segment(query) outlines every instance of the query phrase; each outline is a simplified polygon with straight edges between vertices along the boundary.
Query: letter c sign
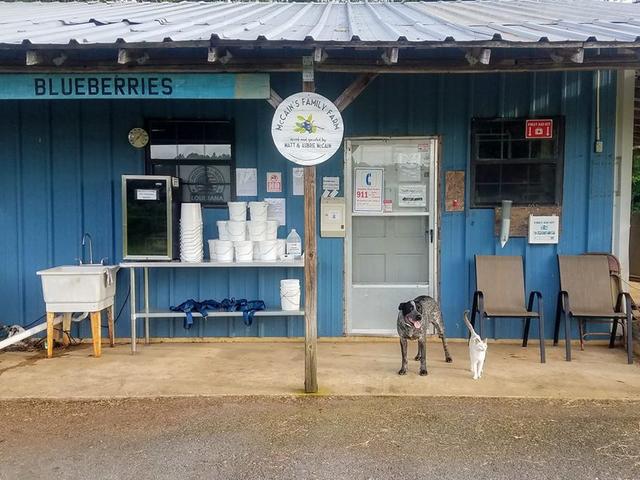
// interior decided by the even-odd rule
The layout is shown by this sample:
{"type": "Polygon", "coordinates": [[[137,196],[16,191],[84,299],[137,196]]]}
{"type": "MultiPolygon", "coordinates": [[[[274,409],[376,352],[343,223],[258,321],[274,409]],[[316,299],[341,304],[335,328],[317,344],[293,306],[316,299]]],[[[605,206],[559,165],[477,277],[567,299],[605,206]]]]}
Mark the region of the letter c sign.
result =
{"type": "Polygon", "coordinates": [[[372,185],[371,180],[372,173],[367,173],[365,177],[365,182],[368,186],[372,185]]]}

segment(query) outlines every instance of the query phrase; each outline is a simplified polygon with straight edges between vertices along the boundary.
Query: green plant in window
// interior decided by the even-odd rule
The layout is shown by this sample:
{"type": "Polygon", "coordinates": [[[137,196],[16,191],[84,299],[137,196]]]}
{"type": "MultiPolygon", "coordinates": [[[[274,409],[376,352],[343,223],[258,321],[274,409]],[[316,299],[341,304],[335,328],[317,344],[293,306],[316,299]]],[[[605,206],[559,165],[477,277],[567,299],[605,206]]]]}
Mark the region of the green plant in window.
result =
{"type": "Polygon", "coordinates": [[[314,123],[313,118],[311,113],[306,118],[300,115],[297,116],[298,123],[297,121],[294,131],[298,133],[310,133],[308,134],[316,133],[318,128],[314,123]]]}

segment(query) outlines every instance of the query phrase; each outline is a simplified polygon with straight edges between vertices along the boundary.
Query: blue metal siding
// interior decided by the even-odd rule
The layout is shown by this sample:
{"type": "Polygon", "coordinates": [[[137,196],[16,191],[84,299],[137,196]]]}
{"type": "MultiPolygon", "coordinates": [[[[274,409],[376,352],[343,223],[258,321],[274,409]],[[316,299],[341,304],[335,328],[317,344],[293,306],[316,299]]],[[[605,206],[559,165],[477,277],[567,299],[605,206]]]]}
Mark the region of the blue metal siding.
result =
{"type": "MultiPolygon", "coordinates": [[[[94,257],[120,261],[122,244],[121,231],[120,175],[144,172],[144,154],[127,145],[127,130],[144,123],[145,118],[233,118],[236,124],[236,147],[237,167],[258,167],[258,196],[287,196],[287,228],[281,227],[279,233],[283,237],[291,227],[303,231],[303,198],[292,194],[291,165],[276,153],[269,136],[272,109],[265,101],[150,101],[63,101],[3,101],[0,122],[0,161],[3,167],[0,179],[0,253],[3,267],[0,273],[0,297],[6,317],[0,321],[28,323],[44,313],[37,270],[58,264],[73,263],[81,256],[80,239],[85,230],[94,235],[94,257]],[[283,172],[284,194],[266,194],[266,171],[283,172]]],[[[529,246],[525,238],[512,238],[503,250],[495,239],[493,209],[467,209],[460,213],[440,212],[440,292],[448,335],[460,338],[466,334],[461,318],[474,290],[474,254],[512,254],[524,256],[527,288],[539,290],[544,294],[547,334],[551,336],[558,285],[556,254],[610,250],[612,221],[615,106],[615,74],[602,72],[602,129],[605,152],[593,154],[595,100],[592,72],[508,74],[381,76],[343,113],[347,136],[442,135],[441,200],[444,195],[442,180],[447,170],[468,170],[470,119],[474,116],[566,115],[562,232],[560,245],[529,246]]],[[[151,271],[152,307],[165,308],[189,298],[221,298],[227,296],[261,298],[274,307],[279,303],[278,280],[287,276],[302,276],[302,270],[238,269],[151,271]]],[[[325,337],[343,334],[343,240],[319,238],[318,261],[319,282],[318,303],[319,334],[325,337]]],[[[191,331],[184,331],[181,320],[153,320],[151,333],[155,336],[302,336],[302,319],[264,318],[247,329],[240,319],[197,320],[191,331]]],[[[333,99],[352,81],[351,75],[318,75],[317,91],[333,99]]],[[[283,98],[299,89],[299,75],[272,74],[272,85],[283,98]]],[[[489,334],[499,338],[514,338],[521,335],[521,322],[504,320],[488,327],[489,334]]],[[[343,176],[342,149],[332,160],[318,167],[318,196],[322,176],[343,176]]],[[[205,238],[215,237],[215,220],[225,218],[226,210],[205,210],[205,238]]],[[[118,277],[117,310],[127,296],[128,276],[122,271],[118,277]]],[[[117,326],[117,336],[129,335],[128,307],[124,309],[117,326]]],[[[82,324],[78,335],[89,336],[88,325],[82,324]]]]}

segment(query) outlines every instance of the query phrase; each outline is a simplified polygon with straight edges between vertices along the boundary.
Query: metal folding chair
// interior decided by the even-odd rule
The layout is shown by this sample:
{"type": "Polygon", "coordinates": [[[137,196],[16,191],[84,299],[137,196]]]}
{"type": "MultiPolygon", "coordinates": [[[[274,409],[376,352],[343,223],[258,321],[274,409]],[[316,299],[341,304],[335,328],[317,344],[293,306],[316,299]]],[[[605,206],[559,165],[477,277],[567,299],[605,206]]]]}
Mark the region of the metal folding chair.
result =
{"type": "Polygon", "coordinates": [[[477,256],[475,257],[476,273],[476,290],[473,297],[471,323],[475,326],[476,313],[480,321],[479,334],[483,339],[484,320],[492,318],[519,318],[525,320],[522,346],[527,347],[531,319],[537,319],[539,323],[540,355],[541,363],[546,363],[544,333],[543,300],[540,292],[534,291],[530,292],[527,305],[525,302],[525,290],[524,283],[523,262],[520,256],[477,256]],[[537,311],[533,311],[534,301],[537,297],[537,311]]]}

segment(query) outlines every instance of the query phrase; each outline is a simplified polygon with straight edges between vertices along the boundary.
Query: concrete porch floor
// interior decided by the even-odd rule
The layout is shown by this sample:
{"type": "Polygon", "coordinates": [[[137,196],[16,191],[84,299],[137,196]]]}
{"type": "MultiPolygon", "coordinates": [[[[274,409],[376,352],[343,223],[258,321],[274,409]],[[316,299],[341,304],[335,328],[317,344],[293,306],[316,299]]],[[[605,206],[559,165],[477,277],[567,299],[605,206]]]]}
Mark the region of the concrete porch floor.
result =
{"type": "MultiPolygon", "coordinates": [[[[137,356],[130,355],[129,345],[121,344],[112,349],[104,345],[101,359],[92,358],[90,345],[84,344],[55,352],[54,359],[46,359],[43,352],[9,352],[0,354],[0,399],[32,398],[51,399],[92,399],[179,396],[258,395],[301,395],[304,379],[303,343],[297,342],[234,342],[214,343],[161,343],[141,346],[137,356]]],[[[321,395],[453,396],[580,399],[640,399],[640,364],[627,365],[624,351],[619,348],[611,350],[602,345],[588,344],[584,352],[574,349],[574,360],[570,363],[564,361],[564,346],[547,347],[547,364],[539,364],[538,345],[532,342],[526,350],[515,344],[490,343],[483,379],[474,382],[470,377],[466,342],[451,342],[450,347],[454,360],[452,364],[444,363],[441,345],[435,341],[427,344],[429,376],[419,377],[417,362],[411,361],[408,375],[401,377],[396,373],[400,365],[400,353],[397,341],[352,341],[320,341],[318,349],[318,375],[321,395]]],[[[409,348],[415,356],[416,343],[409,348]]]]}

